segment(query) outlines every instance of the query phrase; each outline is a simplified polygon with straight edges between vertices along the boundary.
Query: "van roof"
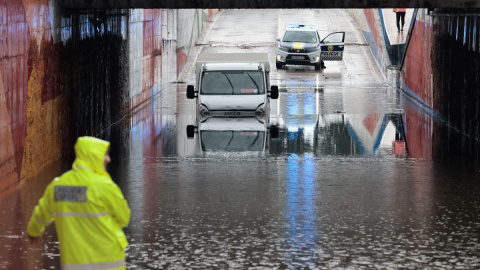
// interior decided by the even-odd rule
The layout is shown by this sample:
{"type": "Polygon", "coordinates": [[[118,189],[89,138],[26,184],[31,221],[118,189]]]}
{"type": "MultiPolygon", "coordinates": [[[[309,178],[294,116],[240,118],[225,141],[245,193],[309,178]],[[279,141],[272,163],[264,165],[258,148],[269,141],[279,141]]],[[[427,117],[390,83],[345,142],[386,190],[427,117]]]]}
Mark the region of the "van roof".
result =
{"type": "Polygon", "coordinates": [[[208,62],[204,64],[206,65],[204,70],[214,70],[218,71],[227,70],[262,70],[259,68],[260,64],[258,63],[228,63],[230,62],[224,63],[212,63],[208,62]]]}
{"type": "Polygon", "coordinates": [[[210,63],[265,63],[264,62],[268,63],[268,53],[202,53],[197,57],[197,62],[210,63]]]}
{"type": "Polygon", "coordinates": [[[257,64],[255,65],[263,64],[264,68],[268,71],[270,70],[270,66],[268,58],[268,53],[201,53],[197,58],[196,64],[196,68],[197,76],[200,71],[203,64],[219,64],[234,63],[241,64],[239,63],[246,64],[257,64]]]}

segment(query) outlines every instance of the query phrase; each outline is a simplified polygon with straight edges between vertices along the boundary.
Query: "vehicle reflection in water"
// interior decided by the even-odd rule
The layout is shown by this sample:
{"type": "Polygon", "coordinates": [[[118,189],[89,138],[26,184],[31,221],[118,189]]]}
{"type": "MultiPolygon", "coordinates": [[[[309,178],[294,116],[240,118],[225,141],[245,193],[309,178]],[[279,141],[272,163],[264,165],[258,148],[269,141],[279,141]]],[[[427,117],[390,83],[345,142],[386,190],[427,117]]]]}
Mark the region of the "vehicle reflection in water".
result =
{"type": "Polygon", "coordinates": [[[187,137],[191,139],[195,138],[195,130],[202,157],[223,156],[229,156],[242,157],[265,156],[266,152],[269,148],[269,135],[276,137],[275,127],[271,128],[274,130],[270,135],[270,130],[264,122],[254,117],[234,118],[223,118],[211,117],[199,122],[197,128],[191,125],[187,126],[187,137]]]}

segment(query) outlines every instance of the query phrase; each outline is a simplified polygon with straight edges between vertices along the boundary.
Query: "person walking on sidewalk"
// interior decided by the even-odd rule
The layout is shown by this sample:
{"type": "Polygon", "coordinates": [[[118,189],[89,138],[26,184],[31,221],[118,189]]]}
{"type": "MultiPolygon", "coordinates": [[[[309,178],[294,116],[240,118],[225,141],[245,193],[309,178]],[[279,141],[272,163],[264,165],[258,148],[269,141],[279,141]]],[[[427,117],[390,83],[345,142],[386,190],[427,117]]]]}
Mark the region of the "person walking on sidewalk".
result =
{"type": "Polygon", "coordinates": [[[406,9],[404,8],[395,8],[394,11],[396,14],[396,20],[397,30],[399,31],[403,31],[403,28],[405,23],[405,19],[406,9]],[[400,27],[400,23],[401,21],[401,25],[400,27]]]}
{"type": "Polygon", "coordinates": [[[55,221],[55,223],[59,244],[61,266],[63,270],[76,269],[126,269],[125,252],[128,242],[122,228],[129,224],[131,211],[120,189],[112,180],[106,169],[107,165],[111,160],[108,154],[110,143],[93,137],[79,137],[74,147],[76,157],[71,170],[56,178],[49,184],[34,210],[28,224],[27,231],[30,240],[34,242],[43,234],[46,226],[55,221]]]}

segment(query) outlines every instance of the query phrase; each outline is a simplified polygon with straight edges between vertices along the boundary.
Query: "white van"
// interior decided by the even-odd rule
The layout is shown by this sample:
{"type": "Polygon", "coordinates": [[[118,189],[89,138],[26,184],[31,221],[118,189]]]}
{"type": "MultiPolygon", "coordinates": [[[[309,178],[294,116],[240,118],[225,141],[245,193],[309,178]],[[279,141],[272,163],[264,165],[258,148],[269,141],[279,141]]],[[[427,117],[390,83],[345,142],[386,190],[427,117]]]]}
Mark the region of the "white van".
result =
{"type": "Polygon", "coordinates": [[[187,85],[187,98],[192,99],[197,98],[197,118],[212,117],[266,117],[268,122],[268,115],[270,108],[270,99],[278,99],[278,86],[270,86],[269,76],[270,70],[270,66],[267,53],[203,53],[198,56],[196,64],[196,79],[195,86],[191,85],[187,85]]]}

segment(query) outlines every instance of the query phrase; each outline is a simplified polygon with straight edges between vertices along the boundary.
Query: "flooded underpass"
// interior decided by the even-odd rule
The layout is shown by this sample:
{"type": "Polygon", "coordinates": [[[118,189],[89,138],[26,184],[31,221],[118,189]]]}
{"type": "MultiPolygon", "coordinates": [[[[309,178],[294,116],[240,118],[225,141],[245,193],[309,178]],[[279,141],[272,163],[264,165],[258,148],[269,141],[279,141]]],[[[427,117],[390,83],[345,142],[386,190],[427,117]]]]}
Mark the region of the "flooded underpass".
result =
{"type": "MultiPolygon", "coordinates": [[[[277,137],[272,139],[268,130],[260,131],[266,136],[265,149],[252,147],[253,143],[225,145],[217,137],[216,143],[207,140],[211,133],[197,134],[174,149],[164,140],[148,143],[143,139],[137,144],[132,141],[131,150],[136,153],[114,170],[134,212],[131,225],[126,230],[131,239],[128,257],[132,268],[147,269],[417,269],[476,269],[480,263],[477,256],[478,244],[478,171],[471,168],[440,166],[446,161],[434,160],[430,150],[435,144],[424,137],[421,142],[424,152],[415,151],[410,155],[408,142],[404,133],[403,113],[396,113],[392,105],[393,113],[383,114],[340,113],[286,115],[277,137]]],[[[387,100],[408,111],[419,112],[417,108],[404,97],[393,95],[393,100],[387,100]]],[[[182,139],[185,126],[178,125],[175,133],[182,139]]],[[[369,93],[373,95],[390,91],[370,89],[369,93]]],[[[429,117],[424,125],[433,125],[434,121],[429,117]]]]}
{"type": "MultiPolygon", "coordinates": [[[[186,86],[194,82],[194,71],[184,74],[184,80],[164,83],[162,91],[122,121],[111,126],[105,133],[112,144],[109,172],[124,194],[132,211],[130,224],[124,229],[128,240],[127,269],[476,269],[480,268],[479,249],[480,175],[474,140],[460,133],[397,89],[389,87],[364,45],[346,47],[344,61],[326,63],[327,69],[315,71],[313,67],[290,66],[282,70],[271,69],[271,83],[279,86],[280,97],[271,101],[270,125],[256,119],[244,118],[211,119],[216,129],[208,129],[208,122],[201,129],[196,120],[195,101],[185,98],[186,86]],[[186,136],[188,124],[198,127],[193,137],[186,136]]],[[[39,244],[30,244],[24,232],[32,210],[50,180],[71,167],[71,159],[52,166],[0,200],[0,219],[9,221],[0,223],[0,269],[60,269],[58,245],[54,226],[48,227],[39,244]]],[[[266,50],[274,62],[276,45],[268,43],[276,34],[277,25],[269,25],[274,31],[258,38],[258,47],[239,48],[239,40],[245,40],[251,26],[246,19],[234,36],[228,29],[245,16],[260,16],[246,11],[225,11],[205,38],[205,44],[213,44],[216,39],[223,40],[224,46],[200,46],[197,50],[205,52],[235,51],[252,52],[266,50]]],[[[347,29],[347,39],[352,43],[361,43],[353,27],[331,13],[313,11],[301,14],[319,25],[326,25],[323,31],[331,32],[333,26],[347,29]]],[[[261,15],[272,21],[298,17],[300,9],[261,15]]]]}

